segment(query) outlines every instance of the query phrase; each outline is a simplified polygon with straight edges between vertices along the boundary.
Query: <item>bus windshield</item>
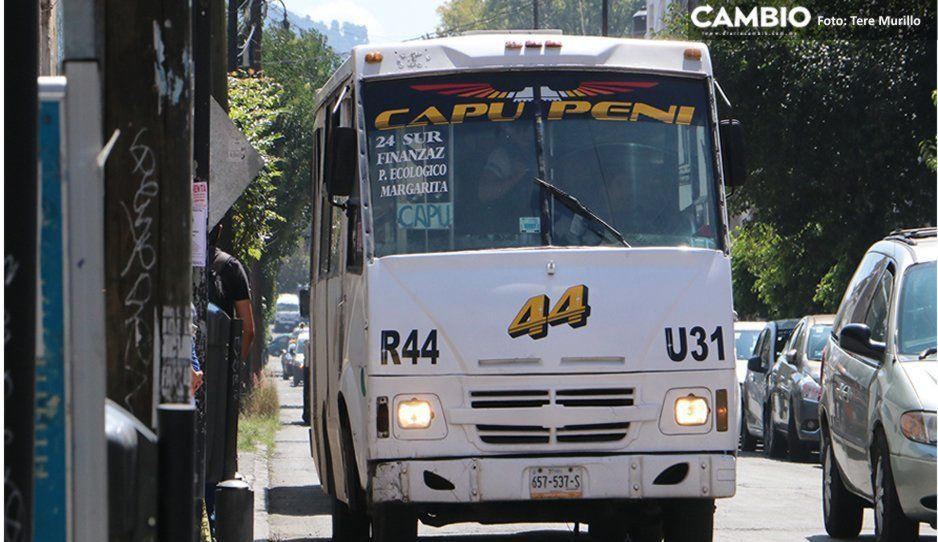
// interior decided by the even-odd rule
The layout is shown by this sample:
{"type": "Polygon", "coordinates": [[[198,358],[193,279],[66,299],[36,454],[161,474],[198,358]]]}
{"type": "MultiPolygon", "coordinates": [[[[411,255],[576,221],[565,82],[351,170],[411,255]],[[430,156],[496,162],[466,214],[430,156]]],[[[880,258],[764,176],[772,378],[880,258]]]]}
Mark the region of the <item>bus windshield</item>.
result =
{"type": "Polygon", "coordinates": [[[712,137],[706,80],[636,74],[576,71],[526,72],[460,74],[363,83],[372,217],[376,256],[447,251],[554,246],[685,246],[712,248],[720,247],[712,137]]]}

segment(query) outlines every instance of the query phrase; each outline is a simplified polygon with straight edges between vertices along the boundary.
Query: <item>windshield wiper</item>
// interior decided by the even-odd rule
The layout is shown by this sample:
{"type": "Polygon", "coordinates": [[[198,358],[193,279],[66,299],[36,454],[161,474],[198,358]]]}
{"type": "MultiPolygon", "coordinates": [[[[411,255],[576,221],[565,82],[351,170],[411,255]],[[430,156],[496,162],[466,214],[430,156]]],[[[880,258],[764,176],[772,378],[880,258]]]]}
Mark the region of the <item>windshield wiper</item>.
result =
{"type": "Polygon", "coordinates": [[[918,359],[922,360],[931,355],[938,353],[938,349],[934,346],[926,349],[919,354],[918,359]]]}
{"type": "Polygon", "coordinates": [[[621,243],[624,247],[630,247],[622,235],[618,230],[598,216],[598,215],[583,204],[575,197],[556,186],[535,176],[534,180],[547,190],[569,208],[578,214],[588,219],[599,223],[621,243]]]}

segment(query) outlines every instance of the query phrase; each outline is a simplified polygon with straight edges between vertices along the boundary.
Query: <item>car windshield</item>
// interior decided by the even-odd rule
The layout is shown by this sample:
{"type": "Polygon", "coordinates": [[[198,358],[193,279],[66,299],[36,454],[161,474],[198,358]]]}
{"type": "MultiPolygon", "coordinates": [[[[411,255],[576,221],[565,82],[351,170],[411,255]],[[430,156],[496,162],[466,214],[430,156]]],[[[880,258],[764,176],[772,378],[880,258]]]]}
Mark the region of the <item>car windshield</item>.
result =
{"type": "Polygon", "coordinates": [[[720,244],[707,82],[703,79],[577,71],[521,72],[460,74],[364,83],[363,92],[368,141],[368,160],[375,256],[463,250],[549,246],[684,246],[719,248],[720,244]]]}
{"type": "Polygon", "coordinates": [[[736,355],[737,359],[747,359],[753,356],[755,348],[760,332],[760,330],[742,330],[738,331],[735,331],[735,339],[736,355]]]}
{"type": "Polygon", "coordinates": [[[898,353],[920,356],[936,347],[936,266],[935,262],[912,265],[905,274],[898,306],[898,353]]]}
{"type": "Polygon", "coordinates": [[[276,307],[276,312],[299,312],[299,305],[291,303],[278,303],[276,307]]]}
{"type": "Polygon", "coordinates": [[[820,361],[822,358],[822,352],[827,343],[827,340],[831,332],[832,326],[827,324],[823,325],[819,324],[811,327],[807,339],[807,344],[806,351],[807,359],[814,361],[820,361]]]}

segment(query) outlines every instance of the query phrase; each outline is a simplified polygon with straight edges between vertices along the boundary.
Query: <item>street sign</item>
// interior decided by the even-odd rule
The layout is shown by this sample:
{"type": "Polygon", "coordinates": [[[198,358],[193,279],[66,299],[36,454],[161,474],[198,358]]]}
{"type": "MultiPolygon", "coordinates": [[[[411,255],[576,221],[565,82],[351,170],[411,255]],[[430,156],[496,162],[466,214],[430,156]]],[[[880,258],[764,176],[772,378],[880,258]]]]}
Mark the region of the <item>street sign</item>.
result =
{"type": "Polygon", "coordinates": [[[256,178],[264,164],[263,160],[245,137],[231,121],[227,114],[213,98],[211,104],[211,121],[210,178],[211,178],[209,200],[209,230],[215,226],[252,181],[256,178]]]}
{"type": "Polygon", "coordinates": [[[67,222],[63,210],[68,205],[63,175],[63,153],[65,77],[42,77],[39,84],[40,100],[39,128],[40,194],[40,315],[36,365],[35,398],[33,540],[60,542],[68,541],[67,512],[67,489],[70,485],[67,460],[69,432],[65,339],[66,334],[65,241],[67,222]]]}

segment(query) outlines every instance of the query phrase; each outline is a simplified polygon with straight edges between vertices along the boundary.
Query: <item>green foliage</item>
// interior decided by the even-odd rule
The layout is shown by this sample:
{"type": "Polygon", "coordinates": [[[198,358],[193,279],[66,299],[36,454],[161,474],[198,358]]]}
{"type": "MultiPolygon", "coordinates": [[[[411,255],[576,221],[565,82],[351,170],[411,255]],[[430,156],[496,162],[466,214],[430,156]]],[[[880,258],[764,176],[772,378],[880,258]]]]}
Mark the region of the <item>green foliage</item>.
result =
{"type": "Polygon", "coordinates": [[[234,205],[232,217],[235,253],[244,263],[259,262],[260,275],[252,278],[252,290],[263,301],[261,319],[270,319],[276,294],[276,279],[284,258],[293,253],[302,232],[310,227],[310,159],[312,155],[313,112],[317,89],[326,81],[338,65],[338,59],[319,33],[312,31],[294,31],[271,27],[264,32],[262,72],[254,77],[242,72],[229,78],[230,117],[266,161],[266,167],[234,205]]]}
{"type": "Polygon", "coordinates": [[[278,83],[283,112],[277,119],[277,127],[284,137],[279,142],[275,151],[282,161],[282,175],[274,185],[273,196],[275,213],[283,219],[271,225],[270,235],[262,250],[261,268],[263,275],[258,293],[266,300],[264,319],[269,320],[273,313],[273,300],[276,296],[276,279],[284,259],[295,251],[300,235],[309,229],[311,221],[310,201],[311,173],[311,159],[313,151],[313,122],[316,93],[338,66],[340,60],[327,45],[322,35],[314,31],[293,31],[280,28],[268,28],[264,35],[263,75],[278,83]]]}
{"type": "MultiPolygon", "coordinates": [[[[533,29],[533,5],[530,1],[508,0],[450,0],[437,8],[442,23],[438,30],[439,35],[452,35],[471,30],[516,29],[533,29]]],[[[561,29],[565,34],[588,35],[601,35],[601,0],[541,0],[539,4],[539,28],[561,29]]],[[[646,4],[643,0],[609,1],[608,25],[610,36],[624,36],[630,34],[632,15],[646,4]]]]}
{"type": "Polygon", "coordinates": [[[243,75],[229,77],[229,116],[234,124],[246,137],[265,162],[260,174],[248,187],[235,204],[232,211],[232,224],[236,256],[244,263],[261,259],[264,246],[276,223],[284,221],[276,210],[275,186],[281,175],[281,160],[277,157],[276,148],[282,136],[277,127],[277,121],[282,112],[280,95],[283,88],[268,77],[248,77],[243,75]]]}
{"type": "MultiPolygon", "coordinates": [[[[716,78],[734,106],[728,109],[721,103],[721,116],[740,119],[745,129],[749,182],[730,198],[731,214],[750,213],[753,219],[734,235],[734,297],[739,314],[771,316],[796,316],[811,312],[836,310],[844,289],[860,257],[871,244],[894,229],[935,223],[934,156],[935,107],[932,101],[936,59],[934,41],[914,39],[833,39],[809,27],[807,34],[778,37],[707,39],[716,78]]],[[[666,31],[659,36],[697,40],[704,38],[689,25],[686,11],[672,11],[666,31]]],[[[934,16],[934,6],[914,1],[905,11],[934,16]]],[[[862,2],[842,2],[863,10],[862,2]]]]}

